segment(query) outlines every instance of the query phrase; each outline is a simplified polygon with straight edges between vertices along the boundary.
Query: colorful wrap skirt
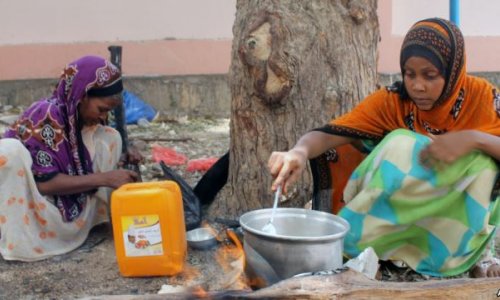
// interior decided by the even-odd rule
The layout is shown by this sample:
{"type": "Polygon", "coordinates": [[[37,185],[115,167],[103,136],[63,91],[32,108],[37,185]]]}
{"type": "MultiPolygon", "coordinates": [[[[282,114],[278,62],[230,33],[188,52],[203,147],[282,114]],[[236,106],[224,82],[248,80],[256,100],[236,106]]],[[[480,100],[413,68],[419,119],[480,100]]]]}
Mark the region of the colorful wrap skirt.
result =
{"type": "Polygon", "coordinates": [[[405,130],[399,129],[386,136],[363,161],[352,174],[344,191],[344,199],[347,203],[338,214],[351,224],[351,229],[345,239],[345,253],[352,257],[356,256],[368,247],[372,247],[381,260],[400,260],[419,273],[434,276],[453,276],[467,271],[480,259],[487,246],[495,237],[495,229],[500,220],[500,209],[499,200],[491,196],[498,172],[496,161],[476,150],[451,164],[438,164],[431,168],[424,167],[419,161],[419,152],[432,141],[429,137],[405,130]]]}

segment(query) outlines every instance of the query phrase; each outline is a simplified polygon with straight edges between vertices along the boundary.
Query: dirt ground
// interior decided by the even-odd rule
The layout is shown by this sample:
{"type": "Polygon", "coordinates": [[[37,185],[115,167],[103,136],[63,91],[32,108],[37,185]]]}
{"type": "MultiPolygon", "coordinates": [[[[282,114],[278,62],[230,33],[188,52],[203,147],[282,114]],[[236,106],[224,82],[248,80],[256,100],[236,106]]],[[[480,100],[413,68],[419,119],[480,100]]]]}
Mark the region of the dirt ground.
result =
{"type": "MultiPolygon", "coordinates": [[[[61,299],[90,298],[106,295],[156,295],[161,288],[171,291],[193,291],[201,288],[206,291],[227,290],[249,290],[244,281],[240,252],[227,238],[224,224],[210,223],[219,233],[219,243],[215,248],[205,251],[189,249],[184,271],[176,276],[167,277],[127,278],[120,276],[116,260],[111,225],[107,224],[100,225],[92,230],[87,240],[82,246],[70,253],[38,262],[28,263],[4,261],[0,256],[0,299],[61,299]]],[[[177,122],[157,122],[141,127],[135,125],[129,126],[129,137],[141,150],[146,159],[142,172],[144,181],[160,180],[162,175],[159,165],[152,161],[151,146],[155,143],[174,149],[192,159],[207,157],[219,157],[225,153],[229,146],[229,123],[227,119],[205,120],[181,120],[177,122]],[[158,137],[162,139],[177,139],[177,141],[150,141],[158,137]]],[[[382,279],[389,281],[421,281],[429,278],[404,269],[398,269],[382,266],[382,279]]],[[[187,172],[185,165],[173,168],[192,186],[198,181],[202,174],[198,172],[187,172]]],[[[9,118],[5,113],[0,115],[0,134],[5,128],[4,124],[9,118]]],[[[500,241],[497,235],[497,245],[500,241]]]]}

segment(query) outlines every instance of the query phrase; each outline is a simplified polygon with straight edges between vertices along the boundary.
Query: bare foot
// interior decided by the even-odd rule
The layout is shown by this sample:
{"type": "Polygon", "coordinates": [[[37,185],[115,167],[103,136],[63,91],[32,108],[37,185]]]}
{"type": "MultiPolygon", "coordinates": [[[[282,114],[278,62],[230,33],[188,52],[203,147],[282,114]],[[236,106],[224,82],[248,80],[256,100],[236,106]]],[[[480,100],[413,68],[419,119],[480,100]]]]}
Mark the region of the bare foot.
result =
{"type": "Polygon", "coordinates": [[[472,278],[494,277],[500,277],[500,265],[498,264],[492,264],[486,267],[483,267],[479,265],[476,265],[469,270],[469,276],[472,278]]]}

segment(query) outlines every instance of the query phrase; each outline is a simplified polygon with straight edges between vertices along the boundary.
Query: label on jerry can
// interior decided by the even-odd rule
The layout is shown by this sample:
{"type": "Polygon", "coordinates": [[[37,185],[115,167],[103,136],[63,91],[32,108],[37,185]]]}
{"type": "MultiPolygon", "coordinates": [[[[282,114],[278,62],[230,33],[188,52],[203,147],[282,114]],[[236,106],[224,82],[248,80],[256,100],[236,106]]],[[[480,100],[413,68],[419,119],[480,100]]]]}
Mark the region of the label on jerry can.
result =
{"type": "Polygon", "coordinates": [[[159,215],[141,215],[137,216],[122,216],[121,220],[125,251],[125,256],[131,257],[163,255],[162,238],[159,219],[159,215]]]}

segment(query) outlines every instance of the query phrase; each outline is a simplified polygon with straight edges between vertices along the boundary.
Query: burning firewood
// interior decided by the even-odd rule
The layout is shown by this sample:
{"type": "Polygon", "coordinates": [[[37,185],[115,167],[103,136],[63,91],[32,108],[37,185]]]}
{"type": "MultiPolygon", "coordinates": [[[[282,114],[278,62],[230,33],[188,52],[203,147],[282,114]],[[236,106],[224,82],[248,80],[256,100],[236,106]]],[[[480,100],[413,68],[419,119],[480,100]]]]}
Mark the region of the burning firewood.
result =
{"type": "MultiPolygon", "coordinates": [[[[433,280],[418,282],[387,282],[368,279],[362,274],[352,270],[348,270],[339,274],[327,275],[317,275],[305,277],[289,278],[269,287],[256,291],[234,290],[202,292],[197,290],[168,294],[168,299],[293,299],[387,299],[392,298],[405,299],[497,299],[500,287],[500,281],[496,278],[469,279],[471,278],[442,280],[433,280]]],[[[167,299],[164,295],[132,296],[123,296],[119,299],[146,299],[150,300],[161,299],[167,299]]],[[[94,297],[91,299],[118,299],[109,297],[94,297]]]]}

